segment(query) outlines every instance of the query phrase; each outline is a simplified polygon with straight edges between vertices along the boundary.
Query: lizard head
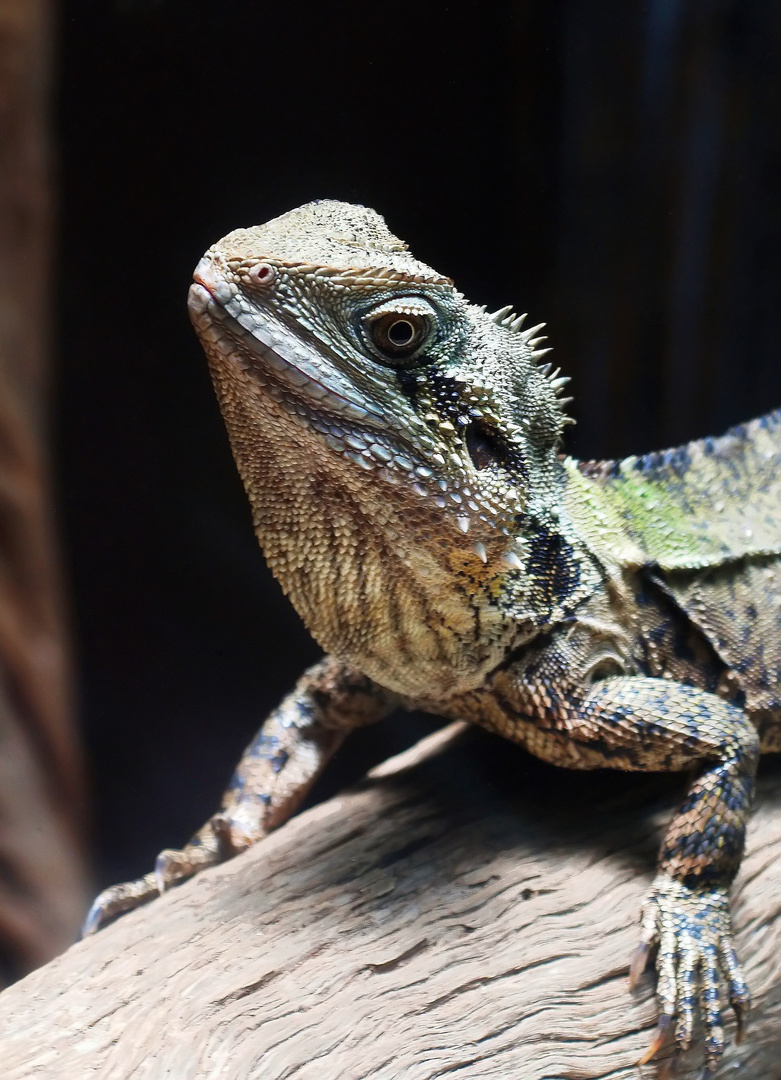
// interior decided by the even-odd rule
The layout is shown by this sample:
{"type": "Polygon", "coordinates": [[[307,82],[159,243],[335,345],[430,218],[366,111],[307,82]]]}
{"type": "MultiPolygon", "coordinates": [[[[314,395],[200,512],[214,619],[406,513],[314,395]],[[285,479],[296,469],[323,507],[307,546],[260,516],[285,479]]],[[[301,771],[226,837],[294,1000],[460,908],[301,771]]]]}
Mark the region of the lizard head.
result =
{"type": "Polygon", "coordinates": [[[387,575],[409,573],[419,593],[461,588],[472,607],[476,596],[496,594],[501,577],[524,568],[519,516],[538,510],[550,493],[557,446],[566,421],[559,394],[564,382],[540,362],[538,327],[526,331],[507,308],[492,315],[466,301],[449,280],[414,258],[373,210],[332,200],[305,205],[262,226],[234,231],[211,248],[197,266],[189,303],[191,317],[206,351],[237,462],[253,506],[256,529],[269,562],[316,637],[346,660],[357,658],[338,636],[365,634],[352,610],[330,618],[343,628],[322,629],[323,605],[340,586],[329,566],[338,561],[342,582],[377,553],[377,564],[350,587],[366,595],[366,574],[377,573],[379,589],[397,588],[387,575]]]}

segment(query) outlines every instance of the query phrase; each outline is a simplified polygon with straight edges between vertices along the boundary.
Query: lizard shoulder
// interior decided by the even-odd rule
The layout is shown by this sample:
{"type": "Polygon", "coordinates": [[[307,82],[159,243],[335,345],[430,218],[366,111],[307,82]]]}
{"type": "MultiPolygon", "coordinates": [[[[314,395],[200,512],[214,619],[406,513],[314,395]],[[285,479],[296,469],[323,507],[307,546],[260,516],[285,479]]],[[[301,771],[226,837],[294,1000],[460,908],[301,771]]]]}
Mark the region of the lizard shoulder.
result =
{"type": "Polygon", "coordinates": [[[673,449],[617,461],[581,462],[566,458],[564,464],[568,475],[567,496],[570,512],[591,546],[623,565],[653,564],[664,570],[692,570],[713,567],[748,557],[781,556],[781,409],[730,430],[721,437],[701,439],[673,449]]]}

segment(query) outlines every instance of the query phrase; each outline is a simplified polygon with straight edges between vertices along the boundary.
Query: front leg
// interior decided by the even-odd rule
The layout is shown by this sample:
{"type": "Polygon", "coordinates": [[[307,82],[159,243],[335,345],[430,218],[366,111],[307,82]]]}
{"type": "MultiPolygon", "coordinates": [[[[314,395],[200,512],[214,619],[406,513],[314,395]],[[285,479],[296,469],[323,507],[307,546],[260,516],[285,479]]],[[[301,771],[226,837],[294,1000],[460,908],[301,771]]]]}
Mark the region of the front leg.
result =
{"type": "Polygon", "coordinates": [[[398,704],[398,698],[349,666],[328,657],[305,672],[294,689],[270,715],[242,757],[224,795],[220,812],[212,816],[181,850],[166,849],[158,855],[154,871],[137,880],[110,886],[95,899],[85,921],[82,935],[90,934],[118,915],[151,900],[166,889],[212,865],[233,857],[285,822],[295,812],[320,773],[351,729],[378,721],[398,704]]]}
{"type": "Polygon", "coordinates": [[[643,908],[641,944],[631,968],[631,982],[637,982],[652,947],[658,946],[658,987],[661,1015],[658,1031],[641,1064],[655,1055],[673,1026],[680,1051],[691,1045],[695,1012],[698,1004],[705,1027],[706,1077],[713,1075],[725,1045],[720,1003],[724,984],[738,1019],[739,1037],[749,1006],[749,996],[733,947],[728,892],[741,861],[759,751],[757,732],[742,710],[703,690],[658,679],[636,676],[612,676],[585,687],[559,692],[543,679],[523,684],[518,705],[535,719],[534,730],[555,762],[589,768],[604,767],[648,771],[682,771],[696,765],[698,773],[670,824],[660,852],[657,875],[643,908]]]}

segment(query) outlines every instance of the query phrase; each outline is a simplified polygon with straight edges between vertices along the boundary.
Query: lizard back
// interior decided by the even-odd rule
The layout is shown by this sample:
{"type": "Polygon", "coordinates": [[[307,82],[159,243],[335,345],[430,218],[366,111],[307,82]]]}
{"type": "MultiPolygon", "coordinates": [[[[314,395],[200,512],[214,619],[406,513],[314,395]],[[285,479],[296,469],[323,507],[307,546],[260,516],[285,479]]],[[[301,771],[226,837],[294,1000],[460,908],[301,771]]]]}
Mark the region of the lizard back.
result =
{"type": "Polygon", "coordinates": [[[598,484],[623,533],[642,551],[642,559],[668,571],[700,569],[732,563],[747,556],[781,556],[781,408],[769,414],[733,428],[720,437],[702,439],[671,449],[616,461],[575,463],[579,473],[598,484]]]}
{"type": "Polygon", "coordinates": [[[581,463],[578,471],[597,482],[655,579],[687,619],[702,633],[727,669],[724,690],[739,698],[760,729],[764,750],[781,750],[781,409],[713,437],[672,449],[618,462],[581,463]]]}

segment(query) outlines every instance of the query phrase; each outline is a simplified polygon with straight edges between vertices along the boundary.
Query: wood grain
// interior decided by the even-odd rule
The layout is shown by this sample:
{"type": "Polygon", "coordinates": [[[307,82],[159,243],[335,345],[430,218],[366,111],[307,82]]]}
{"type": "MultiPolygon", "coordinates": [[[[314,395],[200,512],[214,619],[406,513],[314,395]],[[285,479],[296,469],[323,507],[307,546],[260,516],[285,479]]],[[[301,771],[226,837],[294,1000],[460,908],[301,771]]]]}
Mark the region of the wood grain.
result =
{"type": "MultiPolygon", "coordinates": [[[[627,991],[627,965],[636,940],[639,905],[652,873],[661,827],[681,790],[680,778],[569,773],[540,764],[498,739],[453,724],[372,773],[360,787],[304,813],[248,853],[186,884],[88,939],[0,995],[0,1052],[5,1080],[100,1076],[101,1080],[274,1080],[490,1078],[521,1080],[584,1080],[656,1077],[657,1066],[635,1067],[656,1018],[650,978],[634,998],[627,991]]],[[[781,779],[774,767],[762,779],[735,903],[737,938],[755,998],[754,1018],[744,1047],[730,1046],[722,1074],[776,1080],[781,1074],[781,779]]],[[[693,1052],[678,1076],[695,1078],[699,1056],[693,1052]]]]}

